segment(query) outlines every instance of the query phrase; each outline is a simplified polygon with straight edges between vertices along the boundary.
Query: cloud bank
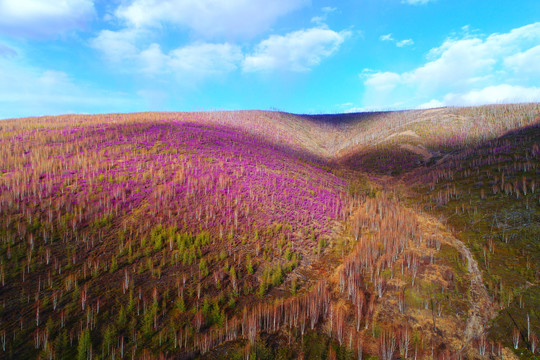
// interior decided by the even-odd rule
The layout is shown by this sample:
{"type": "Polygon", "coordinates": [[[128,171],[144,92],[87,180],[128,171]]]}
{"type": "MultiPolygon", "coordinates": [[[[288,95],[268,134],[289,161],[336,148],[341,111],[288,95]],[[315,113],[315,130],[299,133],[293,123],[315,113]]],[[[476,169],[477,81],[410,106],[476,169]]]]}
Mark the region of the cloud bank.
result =
{"type": "Polygon", "coordinates": [[[116,17],[130,26],[136,28],[160,27],[166,25],[170,25],[188,28],[200,36],[207,38],[245,39],[254,37],[267,30],[278,18],[302,7],[308,4],[308,0],[224,0],[220,1],[212,0],[136,0],[120,5],[114,13],[116,17]]]}
{"type": "Polygon", "coordinates": [[[137,71],[148,76],[169,76],[194,84],[211,78],[224,76],[239,69],[246,73],[277,71],[305,72],[320,64],[324,59],[334,54],[349,35],[348,31],[337,32],[330,29],[323,21],[336,8],[322,8],[323,15],[314,27],[281,34],[273,34],[255,43],[249,42],[241,42],[242,39],[251,39],[268,30],[279,18],[310,3],[306,0],[229,0],[225,1],[197,0],[136,0],[119,5],[113,13],[114,17],[123,27],[117,30],[102,30],[89,42],[90,46],[99,51],[108,62],[127,72],[137,71]],[[193,39],[186,44],[166,51],[156,35],[164,27],[174,27],[191,31],[193,39]]]}
{"type": "Polygon", "coordinates": [[[309,70],[320,63],[322,59],[328,57],[338,50],[340,46],[350,34],[348,31],[336,32],[327,28],[318,27],[309,29],[292,32],[283,36],[273,35],[259,43],[256,47],[254,52],[246,57],[243,63],[243,70],[247,72],[264,71],[279,69],[301,72],[309,70]]]}
{"type": "MultiPolygon", "coordinates": [[[[432,49],[427,55],[427,61],[422,65],[412,70],[400,73],[385,71],[364,70],[360,75],[363,80],[365,88],[364,103],[382,107],[387,105],[387,99],[412,107],[440,106],[445,105],[476,105],[490,103],[540,101],[537,85],[540,81],[540,23],[535,23],[500,34],[496,33],[483,37],[466,34],[460,38],[449,38],[440,46],[432,49]]],[[[391,34],[381,37],[381,40],[391,40],[391,34]]]]}

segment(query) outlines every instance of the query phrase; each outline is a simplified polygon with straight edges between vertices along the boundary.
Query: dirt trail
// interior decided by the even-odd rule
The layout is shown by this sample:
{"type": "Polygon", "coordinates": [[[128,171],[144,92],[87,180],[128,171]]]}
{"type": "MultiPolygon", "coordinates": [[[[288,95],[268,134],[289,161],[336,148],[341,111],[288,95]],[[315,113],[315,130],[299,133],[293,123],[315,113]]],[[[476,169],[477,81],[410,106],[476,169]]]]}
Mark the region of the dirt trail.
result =
{"type": "Polygon", "coordinates": [[[482,274],[479,268],[476,260],[467,246],[453,235],[442,223],[433,216],[423,213],[418,213],[419,220],[434,232],[442,237],[445,242],[455,248],[467,261],[467,267],[470,277],[470,281],[469,314],[464,335],[464,344],[460,351],[463,351],[467,345],[485,333],[487,323],[494,315],[494,307],[493,302],[486,289],[482,278],[482,274]]]}
{"type": "MultiPolygon", "coordinates": [[[[448,245],[456,249],[467,262],[467,269],[470,281],[470,288],[468,301],[469,305],[468,315],[462,339],[462,346],[458,353],[463,352],[472,342],[485,334],[488,322],[492,319],[495,313],[493,302],[485,287],[480,269],[474,256],[466,245],[460,240],[436,217],[424,212],[408,208],[414,211],[421,226],[423,234],[432,234],[448,245]]],[[[337,273],[342,257],[330,251],[321,257],[315,257],[307,265],[299,267],[292,273],[303,282],[304,288],[308,288],[318,280],[324,278],[337,284],[337,273]]],[[[403,184],[397,183],[394,178],[385,176],[375,178],[373,184],[381,187],[384,192],[399,188],[403,189],[403,184]]],[[[343,226],[336,226],[331,236],[334,239],[347,237],[343,226]]]]}
{"type": "Polygon", "coordinates": [[[467,268],[471,277],[471,296],[470,301],[471,309],[471,313],[468,319],[465,334],[465,342],[462,350],[474,339],[479,337],[484,334],[487,322],[494,316],[494,306],[491,298],[486,289],[477,263],[469,249],[459,240],[452,236],[449,240],[452,240],[454,247],[468,260],[467,268]]]}
{"type": "MultiPolygon", "coordinates": [[[[463,346],[460,351],[461,352],[474,340],[485,334],[487,324],[496,314],[494,303],[486,289],[480,269],[476,260],[470,250],[462,241],[455,237],[451,230],[436,217],[425,212],[416,210],[418,220],[425,226],[427,230],[442,237],[442,240],[457,250],[467,261],[467,270],[470,276],[470,295],[469,302],[470,306],[464,336],[463,346]]],[[[402,191],[411,195],[412,190],[403,182],[389,176],[381,176],[375,180],[386,190],[394,189],[402,191]]]]}

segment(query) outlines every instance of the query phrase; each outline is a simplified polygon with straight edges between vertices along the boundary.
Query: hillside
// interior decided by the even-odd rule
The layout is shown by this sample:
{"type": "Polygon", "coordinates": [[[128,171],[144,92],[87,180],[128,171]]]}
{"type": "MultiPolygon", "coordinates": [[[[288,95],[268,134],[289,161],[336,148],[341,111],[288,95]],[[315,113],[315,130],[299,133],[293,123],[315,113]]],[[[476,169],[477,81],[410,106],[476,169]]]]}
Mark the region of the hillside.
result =
{"type": "Polygon", "coordinates": [[[330,115],[301,115],[262,111],[77,115],[0,121],[0,256],[2,285],[0,289],[2,356],[9,358],[266,358],[347,359],[376,356],[384,360],[399,358],[436,358],[497,356],[533,358],[537,347],[540,268],[538,168],[540,133],[540,103],[478,107],[330,115]]]}
{"type": "MultiPolygon", "coordinates": [[[[446,222],[470,248],[481,265],[486,286],[499,309],[503,309],[493,321],[491,332],[496,339],[510,348],[512,341],[509,336],[509,329],[518,330],[529,328],[528,332],[538,334],[540,330],[538,307],[540,300],[540,289],[538,285],[540,257],[540,245],[538,241],[540,232],[540,197],[536,190],[539,177],[539,158],[540,124],[536,124],[510,132],[500,137],[448,156],[429,169],[421,169],[408,179],[417,191],[411,198],[422,204],[425,209],[444,217],[446,222]]],[[[531,343],[529,334],[524,341],[531,343]]]]}

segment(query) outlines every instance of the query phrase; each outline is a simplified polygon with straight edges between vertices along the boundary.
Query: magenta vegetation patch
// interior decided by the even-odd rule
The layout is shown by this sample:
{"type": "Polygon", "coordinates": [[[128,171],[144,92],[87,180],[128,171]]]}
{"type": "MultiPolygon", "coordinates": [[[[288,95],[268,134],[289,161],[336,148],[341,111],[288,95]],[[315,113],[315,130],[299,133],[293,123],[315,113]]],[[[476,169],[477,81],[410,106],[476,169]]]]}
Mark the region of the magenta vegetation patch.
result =
{"type": "Polygon", "coordinates": [[[6,224],[17,222],[19,231],[24,231],[25,225],[43,224],[43,237],[52,236],[59,226],[74,234],[79,229],[90,227],[100,232],[111,226],[128,232],[144,233],[157,224],[166,227],[172,226],[197,233],[205,229],[219,238],[231,234],[237,238],[258,232],[262,235],[267,229],[276,226],[286,229],[288,239],[297,242],[329,232],[332,220],[340,213],[344,182],[326,171],[297,159],[255,138],[225,128],[212,128],[172,121],[162,122],[76,127],[58,130],[31,131],[9,138],[4,137],[2,146],[11,147],[13,156],[5,164],[0,182],[2,193],[0,197],[1,214],[6,224]]]}
{"type": "Polygon", "coordinates": [[[8,347],[21,357],[57,353],[71,358],[76,348],[61,341],[76,334],[82,352],[87,351],[87,331],[109,334],[99,341],[106,357],[123,352],[123,340],[133,336],[144,343],[129,349],[134,353],[175,349],[179,340],[188,349],[205,349],[198,341],[223,326],[227,317],[232,317],[239,311],[236,302],[255,303],[273,287],[280,285],[301,260],[320,253],[342,211],[346,184],[325,169],[306,162],[255,137],[217,126],[211,127],[177,121],[127,122],[113,124],[96,123],[63,128],[53,123],[33,129],[5,132],[0,140],[3,158],[0,176],[0,273],[2,284],[3,336],[16,338],[8,347]],[[87,330],[77,334],[65,332],[87,322],[87,330]],[[114,319],[113,324],[101,321],[101,331],[91,325],[104,318],[114,319]],[[162,345],[150,340],[156,334],[167,339],[162,345]],[[38,293],[32,302],[27,295],[35,289],[38,293]]]}

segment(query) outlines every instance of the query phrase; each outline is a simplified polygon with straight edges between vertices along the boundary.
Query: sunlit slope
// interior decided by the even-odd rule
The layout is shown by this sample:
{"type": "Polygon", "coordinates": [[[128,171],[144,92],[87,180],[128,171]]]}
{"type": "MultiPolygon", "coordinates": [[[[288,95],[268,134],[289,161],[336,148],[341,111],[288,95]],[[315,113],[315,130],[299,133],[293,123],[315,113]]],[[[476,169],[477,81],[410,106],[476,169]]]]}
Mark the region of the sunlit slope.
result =
{"type": "Polygon", "coordinates": [[[0,124],[0,130],[8,136],[23,130],[34,130],[42,128],[54,128],[54,129],[103,124],[124,124],[162,122],[171,121],[224,127],[257,137],[280,148],[285,148],[290,152],[302,153],[304,157],[314,158],[319,157],[327,158],[329,154],[320,146],[328,127],[304,117],[281,112],[263,111],[253,111],[220,111],[198,112],[164,112],[94,115],[69,115],[36,117],[32,118],[3,120],[0,124]]]}
{"type": "Polygon", "coordinates": [[[66,340],[76,334],[75,344],[84,344],[85,336],[97,337],[87,340],[107,356],[120,351],[119,339],[126,339],[136,333],[139,350],[150,349],[155,352],[173,345],[162,346],[154,342],[171,331],[178,336],[189,336],[193,345],[193,332],[203,335],[223,326],[225,319],[240,311],[239,304],[256,301],[284,281],[288,272],[309,262],[324,249],[335,222],[341,215],[345,189],[344,182],[321,168],[308,164],[260,139],[226,128],[170,120],[128,121],[89,121],[72,124],[60,120],[20,122],[15,130],[2,132],[0,178],[0,239],[2,330],[8,336],[7,353],[18,359],[55,354],[60,358],[73,358],[77,349],[66,340]],[[177,335],[187,328],[192,333],[177,335]]]}
{"type": "Polygon", "coordinates": [[[391,160],[393,154],[414,157],[418,162],[424,163],[452,151],[503,135],[505,132],[539,122],[540,103],[526,104],[494,105],[471,107],[397,111],[317,115],[302,115],[271,111],[247,110],[243,111],[167,112],[96,115],[71,115],[4,120],[0,124],[0,131],[11,133],[23,129],[36,129],[44,126],[58,128],[89,124],[111,123],[118,124],[155,121],[177,121],[200,124],[225,126],[263,139],[277,146],[313,159],[334,160],[353,166],[366,167],[362,162],[367,162],[367,168],[375,155],[384,158],[383,164],[390,167],[390,171],[396,167],[391,160]]]}

